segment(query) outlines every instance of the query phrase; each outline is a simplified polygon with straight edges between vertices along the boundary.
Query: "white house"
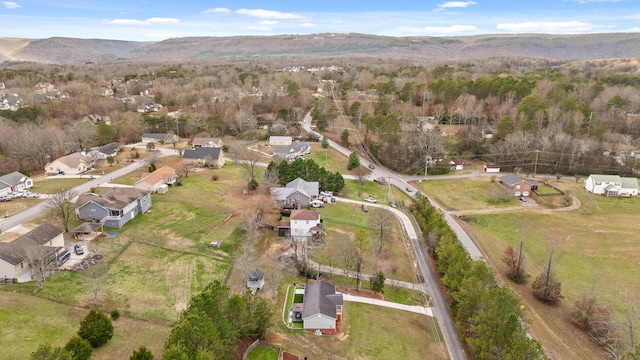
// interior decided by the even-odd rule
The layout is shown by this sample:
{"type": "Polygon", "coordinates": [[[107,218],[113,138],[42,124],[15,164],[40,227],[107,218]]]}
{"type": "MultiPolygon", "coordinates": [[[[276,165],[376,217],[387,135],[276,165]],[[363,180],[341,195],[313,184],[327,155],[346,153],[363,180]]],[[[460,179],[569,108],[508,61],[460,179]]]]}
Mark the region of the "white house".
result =
{"type": "Polygon", "coordinates": [[[95,161],[100,160],[105,160],[110,157],[115,157],[119,151],[121,146],[120,142],[114,142],[98,147],[94,148],[87,152],[87,157],[95,161]]]}
{"type": "Polygon", "coordinates": [[[601,194],[607,196],[634,196],[638,195],[638,182],[637,178],[621,177],[617,175],[603,175],[591,174],[585,181],[585,189],[589,192],[596,194],[601,194]]]}
{"type": "Polygon", "coordinates": [[[305,241],[314,236],[322,233],[322,221],[320,217],[320,213],[312,210],[293,210],[290,215],[290,235],[293,241],[305,241]]]}
{"type": "Polygon", "coordinates": [[[20,190],[26,190],[33,187],[33,180],[29,177],[19,172],[15,171],[14,172],[1,176],[0,177],[0,195],[4,195],[20,190]]]}
{"type": "Polygon", "coordinates": [[[450,168],[451,170],[455,170],[455,171],[459,170],[463,170],[464,166],[464,162],[460,159],[458,158],[454,158],[449,162],[450,168]]]}
{"type": "Polygon", "coordinates": [[[151,173],[144,173],[141,177],[141,179],[134,184],[135,188],[151,192],[156,192],[164,185],[172,185],[178,180],[178,175],[175,169],[168,166],[164,166],[151,173]]]}
{"type": "Polygon", "coordinates": [[[335,285],[322,281],[318,281],[306,285],[304,293],[302,315],[303,325],[304,331],[313,332],[318,335],[334,335],[340,332],[342,321],[342,314],[343,298],[342,294],[336,293],[336,289],[335,285]]]}
{"type": "Polygon", "coordinates": [[[32,230],[10,242],[6,243],[0,243],[0,277],[19,282],[24,282],[31,281],[33,276],[31,265],[31,261],[36,260],[45,262],[45,267],[49,273],[57,268],[56,258],[58,254],[64,250],[64,231],[47,222],[43,222],[40,226],[32,230]]]}
{"type": "Polygon", "coordinates": [[[68,155],[61,157],[45,165],[45,175],[52,174],[62,174],[75,175],[80,174],[88,170],[92,167],[92,160],[88,157],[79,153],[73,153],[68,155]]]}
{"type": "Polygon", "coordinates": [[[203,137],[195,137],[192,141],[192,148],[196,150],[201,147],[209,147],[222,148],[224,144],[221,138],[203,137]]]}
{"type": "Polygon", "coordinates": [[[293,138],[290,136],[270,136],[269,139],[269,145],[274,146],[290,146],[293,142],[293,138]]]}

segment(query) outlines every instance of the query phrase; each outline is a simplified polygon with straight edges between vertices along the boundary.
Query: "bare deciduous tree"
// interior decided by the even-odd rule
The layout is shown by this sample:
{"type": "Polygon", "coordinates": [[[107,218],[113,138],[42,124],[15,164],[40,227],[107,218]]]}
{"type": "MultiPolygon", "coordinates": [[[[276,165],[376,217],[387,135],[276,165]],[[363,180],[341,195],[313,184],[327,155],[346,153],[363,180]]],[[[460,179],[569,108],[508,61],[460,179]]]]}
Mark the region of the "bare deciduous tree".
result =
{"type": "Polygon", "coordinates": [[[39,288],[42,289],[44,280],[51,275],[52,272],[55,268],[56,257],[54,248],[41,245],[34,242],[30,245],[25,247],[25,251],[26,257],[32,272],[32,276],[38,283],[39,288]]]}
{"type": "Polygon", "coordinates": [[[257,188],[257,182],[255,178],[260,158],[260,154],[248,148],[246,143],[240,143],[233,147],[232,152],[235,162],[239,164],[242,168],[246,176],[249,178],[248,185],[251,190],[257,188]]]}
{"type": "Polygon", "coordinates": [[[63,225],[65,232],[69,231],[68,225],[71,219],[75,214],[75,206],[73,202],[77,195],[74,191],[62,189],[55,193],[48,196],[47,203],[47,207],[52,213],[55,218],[63,225]]]}

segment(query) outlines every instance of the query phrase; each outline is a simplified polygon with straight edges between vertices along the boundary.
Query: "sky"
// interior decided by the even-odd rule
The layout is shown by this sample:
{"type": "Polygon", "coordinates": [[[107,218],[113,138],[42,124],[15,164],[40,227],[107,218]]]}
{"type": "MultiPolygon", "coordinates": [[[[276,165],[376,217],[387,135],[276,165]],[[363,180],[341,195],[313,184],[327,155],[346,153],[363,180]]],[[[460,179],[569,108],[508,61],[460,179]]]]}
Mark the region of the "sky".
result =
{"type": "Polygon", "coordinates": [[[0,1],[0,37],[36,39],[54,37],[92,38],[140,41],[159,41],[170,38],[197,36],[273,35],[288,34],[358,33],[400,37],[405,36],[464,36],[484,34],[513,34],[524,33],[569,34],[623,32],[640,32],[640,0],[506,0],[494,1],[472,0],[468,1],[360,0],[292,0],[262,1],[228,0],[224,1],[108,0],[24,0],[0,1]]]}

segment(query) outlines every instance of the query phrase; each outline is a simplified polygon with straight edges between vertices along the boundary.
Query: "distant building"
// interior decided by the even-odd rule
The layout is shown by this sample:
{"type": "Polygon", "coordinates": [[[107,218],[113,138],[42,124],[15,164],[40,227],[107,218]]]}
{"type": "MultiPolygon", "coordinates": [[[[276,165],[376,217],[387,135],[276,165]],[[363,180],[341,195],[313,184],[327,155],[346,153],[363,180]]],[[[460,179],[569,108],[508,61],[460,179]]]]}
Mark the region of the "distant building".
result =
{"type": "Polygon", "coordinates": [[[269,145],[274,146],[288,146],[292,145],[294,139],[290,136],[270,136],[269,139],[269,145]]]}
{"type": "Polygon", "coordinates": [[[621,177],[617,175],[603,175],[591,174],[585,181],[585,190],[592,193],[599,194],[611,197],[624,196],[638,196],[638,182],[637,178],[627,177],[621,177]]]}

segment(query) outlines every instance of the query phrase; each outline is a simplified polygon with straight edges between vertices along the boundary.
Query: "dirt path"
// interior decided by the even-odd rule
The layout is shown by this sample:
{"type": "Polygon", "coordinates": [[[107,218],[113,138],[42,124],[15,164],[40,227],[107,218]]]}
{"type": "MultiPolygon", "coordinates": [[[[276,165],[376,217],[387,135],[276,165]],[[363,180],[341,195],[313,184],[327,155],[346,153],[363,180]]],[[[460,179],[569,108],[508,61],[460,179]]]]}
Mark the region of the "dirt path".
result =
{"type": "Polygon", "coordinates": [[[523,210],[531,210],[545,213],[564,212],[577,210],[582,206],[581,202],[575,195],[571,195],[572,202],[570,206],[561,208],[549,209],[542,207],[531,199],[519,206],[500,207],[496,208],[476,209],[468,210],[448,211],[451,215],[459,216],[481,214],[487,214],[523,210]]]}

